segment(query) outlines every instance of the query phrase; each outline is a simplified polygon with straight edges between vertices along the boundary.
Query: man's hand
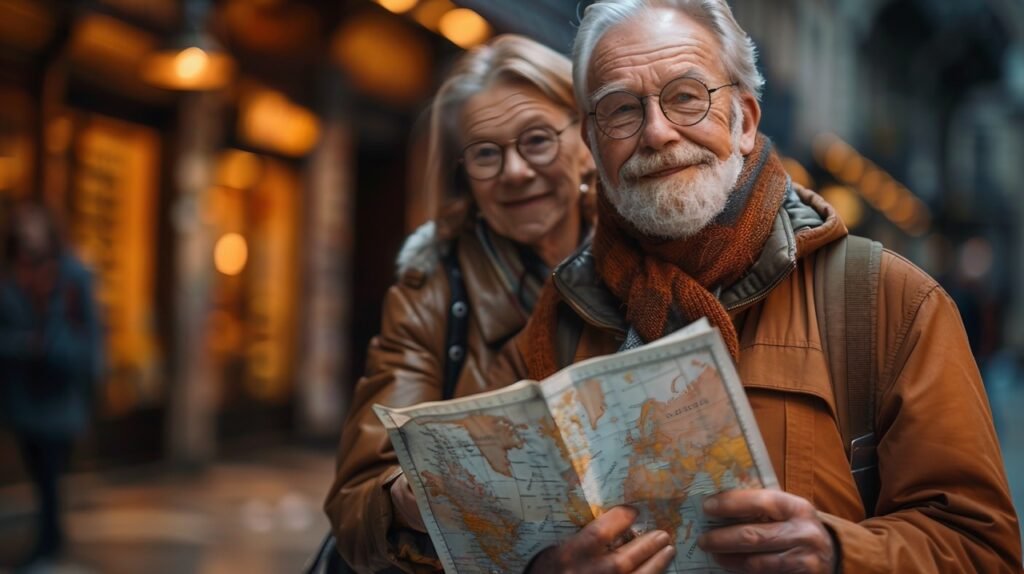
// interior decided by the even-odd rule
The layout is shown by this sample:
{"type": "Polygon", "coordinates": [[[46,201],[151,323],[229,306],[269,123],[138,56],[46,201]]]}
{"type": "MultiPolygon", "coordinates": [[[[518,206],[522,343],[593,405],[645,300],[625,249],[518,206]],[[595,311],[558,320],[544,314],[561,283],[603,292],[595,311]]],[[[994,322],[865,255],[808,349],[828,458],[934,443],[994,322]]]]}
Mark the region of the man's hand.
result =
{"type": "Polygon", "coordinates": [[[831,574],[835,572],[837,559],[833,539],[818,517],[814,506],[803,498],[777,490],[756,489],[725,492],[705,500],[704,507],[706,515],[737,523],[712,530],[702,536],[697,542],[703,550],[713,554],[716,561],[723,567],[731,571],[747,573],[798,573],[831,574]]]}
{"type": "Polygon", "coordinates": [[[675,550],[667,533],[659,530],[650,531],[614,549],[613,545],[625,535],[637,517],[637,511],[629,507],[619,506],[610,510],[591,522],[579,532],[557,546],[546,549],[538,555],[528,570],[532,574],[562,573],[613,574],[634,572],[642,574],[662,573],[675,557],[675,550]]]}
{"type": "Polygon", "coordinates": [[[398,526],[415,530],[426,533],[426,529],[413,492],[404,473],[392,482],[389,490],[394,510],[394,518],[398,526]]]}

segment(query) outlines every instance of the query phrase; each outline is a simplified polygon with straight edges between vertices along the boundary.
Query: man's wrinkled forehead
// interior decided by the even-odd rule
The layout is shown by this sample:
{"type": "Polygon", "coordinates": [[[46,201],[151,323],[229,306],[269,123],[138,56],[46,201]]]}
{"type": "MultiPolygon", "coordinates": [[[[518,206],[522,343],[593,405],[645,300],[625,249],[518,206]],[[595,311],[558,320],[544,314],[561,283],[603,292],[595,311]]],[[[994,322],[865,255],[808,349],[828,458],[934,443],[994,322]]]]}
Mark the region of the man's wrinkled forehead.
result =
{"type": "MultiPolygon", "coordinates": [[[[591,103],[609,91],[627,88],[621,84],[623,77],[642,72],[646,67],[656,63],[668,68],[675,68],[682,74],[694,69],[712,73],[721,69],[721,51],[717,38],[704,24],[677,10],[669,8],[658,8],[644,11],[609,28],[601,37],[595,46],[588,64],[587,77],[588,96],[591,103]]],[[[697,71],[697,76],[705,75],[697,71]]]]}

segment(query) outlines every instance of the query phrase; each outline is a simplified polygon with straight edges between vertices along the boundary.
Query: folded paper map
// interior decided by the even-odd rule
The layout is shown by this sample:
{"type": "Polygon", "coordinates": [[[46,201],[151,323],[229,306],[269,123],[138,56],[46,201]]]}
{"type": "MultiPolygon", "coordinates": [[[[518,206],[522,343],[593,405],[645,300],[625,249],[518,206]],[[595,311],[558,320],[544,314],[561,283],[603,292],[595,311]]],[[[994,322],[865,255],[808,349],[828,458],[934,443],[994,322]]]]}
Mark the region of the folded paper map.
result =
{"type": "Polygon", "coordinates": [[[731,488],[778,488],[767,453],[733,364],[717,330],[703,320],[646,346],[574,364],[541,382],[523,381],[502,389],[468,397],[398,409],[373,406],[386,427],[415,496],[435,549],[447,573],[520,573],[539,551],[568,537],[612,506],[627,504],[640,511],[633,530],[663,529],[673,536],[677,554],[667,573],[726,572],[696,545],[698,536],[712,526],[701,510],[704,497],[731,488]]]}

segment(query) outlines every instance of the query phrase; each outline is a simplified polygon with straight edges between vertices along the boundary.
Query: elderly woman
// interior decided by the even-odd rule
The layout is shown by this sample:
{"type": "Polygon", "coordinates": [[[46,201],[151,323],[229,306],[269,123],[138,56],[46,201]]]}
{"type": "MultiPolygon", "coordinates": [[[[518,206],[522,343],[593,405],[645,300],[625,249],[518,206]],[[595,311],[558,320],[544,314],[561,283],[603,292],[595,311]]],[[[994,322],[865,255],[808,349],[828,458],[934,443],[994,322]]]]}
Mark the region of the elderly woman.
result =
{"type": "Polygon", "coordinates": [[[482,377],[502,344],[524,327],[542,284],[553,266],[575,250],[591,225],[585,183],[595,167],[581,138],[567,58],[522,36],[501,36],[463,56],[437,94],[431,112],[426,193],[452,197],[438,217],[410,237],[398,258],[399,282],[389,290],[384,303],[381,334],[370,343],[366,375],[359,381],[342,435],[336,478],[325,505],[341,553],[357,571],[376,571],[400,564],[410,570],[438,570],[413,494],[397,462],[385,430],[370,408],[375,402],[397,407],[484,391],[495,385],[482,377]],[[450,324],[465,321],[465,345],[446,346],[450,324]],[[468,307],[457,306],[449,319],[453,291],[465,291],[468,307]],[[445,378],[450,377],[451,392],[443,391],[445,378]]]}

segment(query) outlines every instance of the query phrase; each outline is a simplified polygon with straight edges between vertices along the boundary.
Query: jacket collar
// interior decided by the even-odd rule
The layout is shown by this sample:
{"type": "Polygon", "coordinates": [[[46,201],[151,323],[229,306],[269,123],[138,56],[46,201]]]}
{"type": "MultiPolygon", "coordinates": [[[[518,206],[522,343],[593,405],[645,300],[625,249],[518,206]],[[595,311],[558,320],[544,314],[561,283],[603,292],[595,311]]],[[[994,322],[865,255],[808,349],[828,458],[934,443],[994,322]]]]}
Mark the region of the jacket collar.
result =
{"type": "MultiPolygon", "coordinates": [[[[719,294],[719,299],[728,311],[738,310],[763,298],[795,269],[798,258],[846,234],[846,229],[831,206],[811,191],[789,183],[783,204],[776,216],[771,233],[759,257],[744,276],[719,294]]],[[[589,241],[554,270],[553,281],[563,300],[586,321],[600,328],[623,334],[628,330],[621,303],[603,283],[597,271],[589,241]]]]}

